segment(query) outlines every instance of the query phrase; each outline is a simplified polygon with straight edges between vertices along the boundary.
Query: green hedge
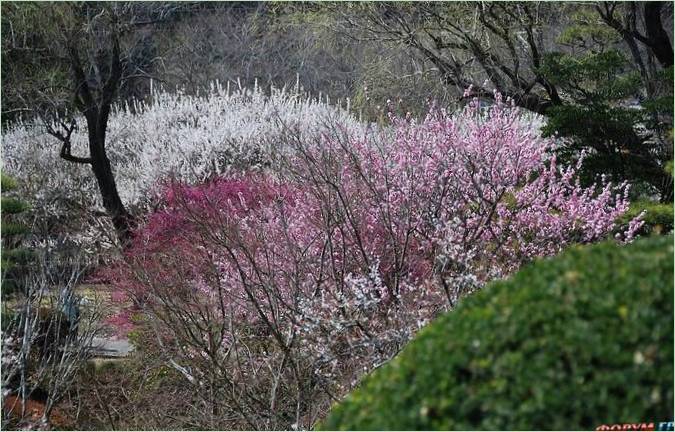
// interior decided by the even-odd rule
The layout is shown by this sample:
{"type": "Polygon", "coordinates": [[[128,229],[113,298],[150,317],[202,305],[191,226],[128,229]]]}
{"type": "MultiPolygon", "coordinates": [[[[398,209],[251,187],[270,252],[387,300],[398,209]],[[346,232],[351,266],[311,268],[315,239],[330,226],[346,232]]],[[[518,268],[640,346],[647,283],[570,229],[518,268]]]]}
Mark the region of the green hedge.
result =
{"type": "Polygon", "coordinates": [[[335,406],[321,429],[357,430],[540,429],[592,429],[603,424],[673,420],[673,236],[660,236],[639,240],[627,247],[606,243],[585,247],[574,247],[556,258],[539,261],[527,267],[508,280],[492,283],[426,328],[397,358],[371,375],[341,404],[335,406]]]}

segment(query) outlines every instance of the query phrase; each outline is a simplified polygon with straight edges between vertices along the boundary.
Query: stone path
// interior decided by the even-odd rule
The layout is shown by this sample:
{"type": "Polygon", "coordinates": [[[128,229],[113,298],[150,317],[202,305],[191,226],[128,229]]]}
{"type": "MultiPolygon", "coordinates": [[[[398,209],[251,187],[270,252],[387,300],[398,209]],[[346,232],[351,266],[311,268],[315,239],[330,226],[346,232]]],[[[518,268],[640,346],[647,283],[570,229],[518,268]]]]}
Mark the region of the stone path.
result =
{"type": "Polygon", "coordinates": [[[128,356],[133,351],[133,347],[128,339],[120,338],[119,339],[100,337],[95,337],[92,341],[92,345],[95,357],[118,358],[128,356]]]}
{"type": "MultiPolygon", "coordinates": [[[[129,355],[134,350],[133,346],[127,338],[121,338],[115,335],[113,330],[101,336],[93,338],[92,343],[92,347],[94,351],[94,360],[99,359],[121,359],[129,355]]],[[[88,284],[84,284],[77,288],[78,293],[85,298],[96,299],[102,302],[101,306],[105,306],[109,316],[118,311],[121,306],[120,304],[112,301],[110,297],[110,292],[107,286],[103,285],[88,284]]]]}

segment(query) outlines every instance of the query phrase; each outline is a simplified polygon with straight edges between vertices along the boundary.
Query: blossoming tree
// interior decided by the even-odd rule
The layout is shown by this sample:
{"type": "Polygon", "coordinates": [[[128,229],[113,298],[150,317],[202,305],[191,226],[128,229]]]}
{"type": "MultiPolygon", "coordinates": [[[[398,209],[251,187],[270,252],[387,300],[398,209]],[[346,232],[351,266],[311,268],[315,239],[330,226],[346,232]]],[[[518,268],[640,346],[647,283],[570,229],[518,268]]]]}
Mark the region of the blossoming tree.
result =
{"type": "MultiPolygon", "coordinates": [[[[174,367],[197,389],[210,426],[229,420],[228,427],[267,428],[310,428],[330,404],[355,384],[361,375],[393,357],[422,325],[489,280],[505,276],[535,257],[552,255],[570,243],[595,241],[616,230],[615,220],[628,209],[628,185],[601,184],[583,189],[574,178],[578,166],[560,167],[550,152],[553,142],[541,138],[515,107],[495,95],[496,105],[483,111],[476,100],[455,116],[434,108],[423,121],[392,117],[392,128],[373,132],[337,126],[333,132],[287,140],[292,150],[281,155],[277,171],[222,176],[195,186],[176,181],[165,185],[163,206],[149,216],[146,224],[138,231],[124,263],[111,270],[108,275],[144,309],[174,367]]],[[[629,241],[641,223],[636,219],[618,237],[629,241]]]]}

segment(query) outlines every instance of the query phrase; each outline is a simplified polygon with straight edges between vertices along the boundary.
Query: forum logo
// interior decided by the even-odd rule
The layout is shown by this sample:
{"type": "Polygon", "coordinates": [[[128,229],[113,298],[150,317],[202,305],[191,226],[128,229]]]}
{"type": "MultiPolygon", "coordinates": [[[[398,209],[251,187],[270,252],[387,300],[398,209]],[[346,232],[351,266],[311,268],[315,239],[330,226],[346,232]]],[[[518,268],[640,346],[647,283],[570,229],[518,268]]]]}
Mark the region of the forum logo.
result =
{"type": "Polygon", "coordinates": [[[594,430],[601,431],[635,431],[639,430],[662,431],[674,431],[674,424],[671,420],[670,422],[654,422],[632,423],[614,424],[608,425],[604,424],[599,426],[594,430]]]}

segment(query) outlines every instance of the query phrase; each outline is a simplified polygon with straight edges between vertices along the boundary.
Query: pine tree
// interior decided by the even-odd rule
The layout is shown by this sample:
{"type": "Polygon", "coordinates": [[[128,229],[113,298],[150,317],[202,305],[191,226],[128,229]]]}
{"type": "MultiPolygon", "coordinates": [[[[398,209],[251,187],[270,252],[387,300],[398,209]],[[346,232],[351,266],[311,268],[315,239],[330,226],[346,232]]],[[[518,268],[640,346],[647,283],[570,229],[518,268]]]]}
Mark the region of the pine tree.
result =
{"type": "Polygon", "coordinates": [[[8,192],[16,189],[17,185],[15,180],[4,174],[0,174],[2,195],[0,202],[0,208],[2,216],[2,223],[0,231],[2,238],[2,247],[0,255],[0,265],[2,277],[2,294],[5,298],[21,289],[21,279],[33,257],[32,251],[21,245],[26,236],[30,231],[28,226],[21,222],[20,216],[29,209],[29,205],[19,198],[14,196],[6,196],[8,192]]]}
{"type": "Polygon", "coordinates": [[[620,49],[623,34],[610,26],[598,15],[596,9],[580,8],[572,18],[574,24],[565,29],[558,39],[559,46],[567,49],[545,54],[539,72],[558,88],[564,103],[550,108],[546,113],[548,121],[543,134],[562,137],[559,155],[567,162],[579,156],[582,151],[586,152],[583,181],[588,184],[595,182],[602,175],[608,175],[612,181],[628,181],[633,185],[634,197],[647,198],[658,197],[662,203],[673,202],[673,180],[667,169],[668,162],[672,160],[673,94],[673,65],[657,65],[650,52],[642,53],[652,59],[650,70],[642,70],[640,57],[635,57],[631,60],[625,50],[620,49]]]}

